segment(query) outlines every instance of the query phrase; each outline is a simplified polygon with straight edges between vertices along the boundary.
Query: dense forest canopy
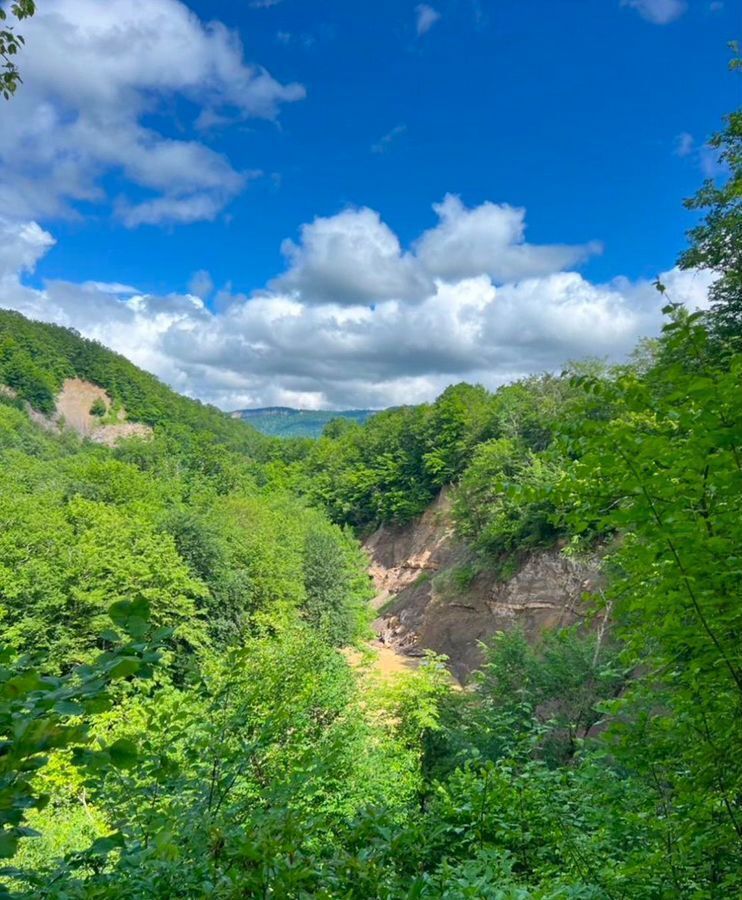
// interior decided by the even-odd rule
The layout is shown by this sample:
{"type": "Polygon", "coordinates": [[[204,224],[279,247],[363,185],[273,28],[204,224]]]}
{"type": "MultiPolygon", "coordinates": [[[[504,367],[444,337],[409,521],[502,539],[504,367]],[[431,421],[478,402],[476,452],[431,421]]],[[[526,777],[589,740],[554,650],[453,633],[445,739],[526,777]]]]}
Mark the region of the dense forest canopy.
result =
{"type": "Polygon", "coordinates": [[[320,897],[375,898],[723,898],[742,894],[742,581],[742,402],[739,112],[716,140],[730,171],[723,187],[708,181],[691,205],[705,212],[682,263],[708,266],[718,274],[708,312],[688,312],[667,300],[665,329],[623,366],[576,362],[561,375],[536,376],[493,392],[457,384],[430,405],[381,412],[367,423],[333,422],[320,440],[274,441],[214,410],[177,395],[115,354],[67,330],[0,312],[0,438],[0,857],[0,895],[28,898],[320,897]],[[341,651],[367,638],[371,589],[357,535],[379,522],[407,522],[452,484],[456,527],[482,560],[506,577],[533,548],[556,545],[571,554],[601,552],[605,584],[592,606],[603,627],[547,633],[533,646],[516,632],[496,636],[468,690],[453,691],[442,660],[432,657],[417,671],[386,684],[356,672],[341,651]],[[52,415],[60,385],[72,376],[97,384],[154,433],[106,449],[67,431],[41,428],[37,414],[52,415]]]}

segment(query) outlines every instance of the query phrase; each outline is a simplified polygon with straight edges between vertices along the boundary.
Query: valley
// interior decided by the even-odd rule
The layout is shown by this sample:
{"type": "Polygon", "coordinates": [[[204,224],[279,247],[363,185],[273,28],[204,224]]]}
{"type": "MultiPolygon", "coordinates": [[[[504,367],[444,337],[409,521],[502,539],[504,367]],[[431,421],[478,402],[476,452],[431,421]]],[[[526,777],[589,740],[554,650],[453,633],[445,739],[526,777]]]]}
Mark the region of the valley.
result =
{"type": "Polygon", "coordinates": [[[677,314],[651,352],[651,365],[596,366],[526,379],[493,392],[468,384],[451,385],[434,403],[389,410],[310,440],[262,436],[248,424],[182,397],[114,353],[71,332],[0,311],[0,619],[4,644],[0,707],[7,751],[0,759],[0,849],[14,864],[0,876],[11,897],[197,897],[211,884],[218,895],[406,897],[411,882],[420,896],[447,897],[451,880],[488,885],[508,896],[670,897],[694,884],[733,886],[738,876],[733,785],[742,775],[726,748],[737,739],[737,648],[740,467],[739,360],[705,351],[703,376],[677,360],[704,339],[706,324],[677,314]],[[700,726],[711,721],[723,741],[707,742],[700,726]],[[676,849],[666,857],[669,829],[676,849]]]}
{"type": "Polygon", "coordinates": [[[0,900],[740,900],[742,896],[742,58],[734,0],[603,0],[599,3],[337,2],[154,0],[0,0],[0,900]]]}
{"type": "Polygon", "coordinates": [[[311,2],[283,0],[0,0],[0,900],[741,900],[742,888],[742,57],[738,0],[311,2]]]}

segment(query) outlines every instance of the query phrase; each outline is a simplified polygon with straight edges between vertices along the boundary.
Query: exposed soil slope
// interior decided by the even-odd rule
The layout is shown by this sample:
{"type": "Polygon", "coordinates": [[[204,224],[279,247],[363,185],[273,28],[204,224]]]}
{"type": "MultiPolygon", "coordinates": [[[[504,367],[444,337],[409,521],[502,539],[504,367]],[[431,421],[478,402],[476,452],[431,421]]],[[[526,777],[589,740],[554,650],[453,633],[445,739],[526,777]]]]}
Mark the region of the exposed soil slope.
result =
{"type": "Polygon", "coordinates": [[[102,445],[113,446],[119,439],[137,436],[146,438],[152,435],[152,429],[145,424],[126,421],[126,411],[121,409],[113,413],[111,399],[103,388],[81,379],[66,379],[56,401],[56,412],[51,421],[37,413],[32,417],[47,427],[60,427],[65,426],[72,429],[82,436],[102,445]],[[92,414],[91,409],[97,400],[101,401],[107,410],[105,416],[101,417],[92,414]]]}
{"type": "Polygon", "coordinates": [[[378,635],[383,644],[403,653],[415,656],[428,649],[448,655],[453,674],[463,682],[481,661],[480,642],[497,632],[518,627],[534,639],[544,629],[571,625],[584,619],[586,611],[582,596],[600,586],[599,560],[580,562],[567,558],[557,549],[534,552],[525,557],[517,574],[505,582],[492,571],[482,571],[469,580],[461,578],[472,561],[471,551],[454,536],[450,514],[450,494],[445,490],[420,518],[403,527],[382,526],[364,543],[371,559],[370,571],[378,591],[376,604],[381,613],[375,624],[378,635]]]}

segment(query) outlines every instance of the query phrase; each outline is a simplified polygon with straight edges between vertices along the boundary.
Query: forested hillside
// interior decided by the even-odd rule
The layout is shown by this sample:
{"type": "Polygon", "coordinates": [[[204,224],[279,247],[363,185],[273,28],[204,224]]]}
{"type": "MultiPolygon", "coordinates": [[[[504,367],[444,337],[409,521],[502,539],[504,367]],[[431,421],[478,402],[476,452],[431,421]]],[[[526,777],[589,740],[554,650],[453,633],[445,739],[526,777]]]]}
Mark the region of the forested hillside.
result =
{"type": "Polygon", "coordinates": [[[73,330],[47,323],[30,322],[18,313],[0,309],[0,383],[12,388],[19,399],[27,401],[34,409],[47,414],[54,413],[55,401],[65,379],[75,377],[105,388],[115,406],[124,406],[130,420],[158,426],[159,432],[185,430],[202,439],[211,437],[221,444],[250,453],[258,451],[262,444],[260,436],[252,429],[230,419],[215,408],[181,396],[154,377],[138,368],[122,356],[93,341],[84,339],[73,330]]]}
{"type": "Polygon", "coordinates": [[[741,285],[742,114],[733,114],[717,143],[731,172],[723,188],[707,183],[693,204],[705,212],[682,262],[716,271],[709,312],[689,312],[667,299],[665,331],[623,366],[575,363],[560,376],[536,376],[493,393],[476,386],[452,386],[434,404],[383,412],[365,424],[337,423],[320,441],[271,441],[228,417],[176,395],[120,358],[72,333],[3,312],[0,323],[0,403],[0,855],[5,859],[0,894],[28,898],[506,898],[722,898],[742,896],[742,582],[742,298],[741,285]],[[342,650],[367,638],[370,586],[356,536],[379,522],[403,522],[423,511],[444,485],[451,486],[457,530],[483,564],[510,578],[529,549],[550,546],[575,556],[601,546],[604,583],[592,602],[594,626],[544,634],[532,644],[516,631],[495,636],[468,691],[453,690],[440,658],[388,683],[350,666],[342,650]],[[63,379],[74,376],[99,384],[154,434],[105,449],[66,431],[50,433],[31,420],[28,407],[50,414],[63,379]]]}
{"type": "MultiPolygon", "coordinates": [[[[93,860],[121,850],[118,828],[137,809],[126,830],[135,842],[148,841],[148,829],[165,814],[176,828],[175,803],[190,818],[193,803],[223,806],[231,779],[244,802],[254,802],[261,778],[270,780],[283,797],[303,765],[348,765],[326,814],[353,810],[361,784],[373,790],[373,780],[361,767],[371,764],[371,747],[358,754],[359,743],[375,740],[365,716],[353,722],[354,686],[346,665],[334,649],[366,636],[370,587],[356,540],[297,498],[278,488],[260,488],[255,477],[268,457],[266,441],[244,424],[177,395],[118,356],[70,332],[3,313],[2,382],[12,390],[0,393],[0,620],[4,644],[0,717],[5,744],[0,763],[0,853],[28,869],[25,890],[93,895],[86,878],[93,860]],[[82,440],[72,430],[50,431],[29,418],[30,407],[51,414],[56,391],[66,376],[91,378],[155,428],[151,438],[131,439],[111,450],[82,440]],[[163,802],[143,803],[137,792],[170,779],[163,802]],[[254,752],[261,757],[264,774],[239,773],[254,752]],[[121,793],[126,775],[139,788],[121,793]],[[281,747],[289,733],[297,735],[290,748],[281,747]],[[61,856],[89,848],[84,857],[61,856]],[[208,782],[213,798],[200,794],[208,782]],[[38,839],[17,842],[39,831],[38,839]]],[[[169,896],[176,867],[160,883],[155,860],[130,881],[128,876],[110,888],[116,896],[169,896]]],[[[296,802],[312,811],[334,782],[320,772],[295,793],[296,802]]],[[[379,770],[413,768],[385,730],[388,745],[378,746],[379,770]]],[[[182,896],[192,896],[204,873],[195,871],[182,896]]]]}

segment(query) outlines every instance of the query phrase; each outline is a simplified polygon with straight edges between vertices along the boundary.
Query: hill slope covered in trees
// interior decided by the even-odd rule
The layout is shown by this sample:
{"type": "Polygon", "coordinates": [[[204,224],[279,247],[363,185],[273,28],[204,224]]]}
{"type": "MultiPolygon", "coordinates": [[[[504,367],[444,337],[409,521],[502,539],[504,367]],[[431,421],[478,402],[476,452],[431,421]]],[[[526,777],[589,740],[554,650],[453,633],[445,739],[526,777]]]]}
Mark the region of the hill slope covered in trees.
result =
{"type": "Polygon", "coordinates": [[[261,445],[260,436],[252,429],[232,420],[215,408],[179,395],[152,375],[138,368],[125,358],[94,341],[85,339],[73,330],[47,323],[31,322],[16,312],[0,309],[0,383],[12,388],[20,398],[42,413],[51,414],[55,409],[55,400],[65,379],[78,378],[104,388],[114,403],[124,407],[130,420],[156,426],[160,429],[187,429],[195,434],[212,435],[219,443],[248,452],[258,451],[261,445]]]}

